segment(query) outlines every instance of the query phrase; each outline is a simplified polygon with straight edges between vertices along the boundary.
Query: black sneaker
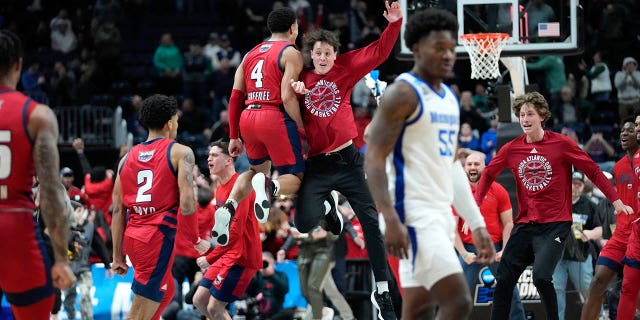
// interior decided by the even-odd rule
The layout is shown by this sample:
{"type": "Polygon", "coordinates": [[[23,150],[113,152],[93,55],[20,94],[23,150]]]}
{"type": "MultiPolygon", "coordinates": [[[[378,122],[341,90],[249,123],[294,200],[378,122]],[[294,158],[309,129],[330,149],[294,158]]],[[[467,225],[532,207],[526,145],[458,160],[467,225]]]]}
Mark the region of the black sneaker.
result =
{"type": "Polygon", "coordinates": [[[380,320],[397,320],[390,294],[387,290],[381,294],[377,294],[377,290],[372,292],[371,301],[376,309],[378,309],[378,313],[377,318],[380,320]]]}
{"type": "Polygon", "coordinates": [[[229,233],[230,223],[235,212],[233,205],[228,202],[222,206],[215,211],[215,222],[212,231],[212,235],[216,240],[219,245],[224,246],[228,245],[229,237],[229,233]]]}
{"type": "Polygon", "coordinates": [[[256,219],[261,223],[265,223],[267,222],[273,194],[273,189],[272,184],[270,179],[266,177],[263,173],[259,172],[254,175],[251,182],[256,195],[254,205],[256,219]]]}
{"type": "Polygon", "coordinates": [[[327,226],[327,230],[331,232],[336,235],[340,235],[343,229],[343,218],[342,214],[338,210],[338,193],[335,191],[331,191],[330,196],[328,200],[325,200],[329,203],[330,207],[329,211],[325,214],[324,218],[327,226]]]}

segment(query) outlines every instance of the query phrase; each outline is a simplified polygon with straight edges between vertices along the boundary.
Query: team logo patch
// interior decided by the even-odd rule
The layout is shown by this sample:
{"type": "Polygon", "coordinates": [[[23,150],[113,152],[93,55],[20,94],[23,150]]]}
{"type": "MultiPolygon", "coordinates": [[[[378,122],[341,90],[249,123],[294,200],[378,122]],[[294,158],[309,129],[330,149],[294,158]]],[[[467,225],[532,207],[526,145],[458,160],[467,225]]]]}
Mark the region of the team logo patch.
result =
{"type": "Polygon", "coordinates": [[[268,51],[272,46],[271,44],[266,44],[262,45],[259,49],[259,52],[263,53],[264,52],[268,51]]]}
{"type": "Polygon", "coordinates": [[[153,157],[155,150],[153,150],[151,151],[140,152],[138,155],[138,157],[139,161],[144,162],[148,162],[153,157]]]}
{"type": "Polygon", "coordinates": [[[539,191],[545,188],[550,183],[553,172],[549,161],[543,155],[535,154],[527,157],[518,165],[518,176],[527,190],[532,191],[539,191]]]}
{"type": "Polygon", "coordinates": [[[214,285],[217,287],[219,287],[224,279],[222,276],[218,275],[217,275],[215,280],[214,281],[214,285]]]}
{"type": "Polygon", "coordinates": [[[320,80],[305,96],[305,106],[312,115],[323,118],[330,117],[334,115],[338,111],[341,101],[340,91],[334,82],[324,80],[320,80]]]}

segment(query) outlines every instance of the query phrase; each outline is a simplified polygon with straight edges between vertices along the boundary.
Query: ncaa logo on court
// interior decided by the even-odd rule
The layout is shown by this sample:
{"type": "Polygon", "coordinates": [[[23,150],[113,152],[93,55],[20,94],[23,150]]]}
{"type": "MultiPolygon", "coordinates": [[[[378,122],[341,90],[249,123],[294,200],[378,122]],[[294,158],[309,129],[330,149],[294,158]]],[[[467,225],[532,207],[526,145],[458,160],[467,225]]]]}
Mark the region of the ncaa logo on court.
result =
{"type": "Polygon", "coordinates": [[[140,152],[138,156],[139,161],[144,162],[148,162],[153,157],[155,150],[150,151],[140,152]]]}
{"type": "Polygon", "coordinates": [[[474,295],[474,305],[477,306],[488,305],[492,303],[494,291],[493,285],[495,284],[495,277],[491,272],[488,267],[484,266],[478,273],[478,281],[475,286],[474,295]]]}

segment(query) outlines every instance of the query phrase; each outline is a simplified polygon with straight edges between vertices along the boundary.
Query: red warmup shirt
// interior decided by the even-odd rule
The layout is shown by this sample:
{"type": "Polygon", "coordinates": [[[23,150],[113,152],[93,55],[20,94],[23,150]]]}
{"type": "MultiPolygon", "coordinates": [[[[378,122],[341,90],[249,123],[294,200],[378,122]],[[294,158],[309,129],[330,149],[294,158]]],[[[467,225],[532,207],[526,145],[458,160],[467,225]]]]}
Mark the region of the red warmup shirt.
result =
{"type": "Polygon", "coordinates": [[[572,222],[571,180],[572,174],[572,165],[585,174],[603,193],[612,202],[618,199],[615,190],[597,164],[572,140],[558,133],[545,130],[543,139],[539,142],[527,143],[525,133],[504,145],[484,170],[475,195],[476,202],[481,205],[483,197],[487,194],[490,185],[504,168],[510,168],[515,179],[519,213],[513,223],[533,223],[572,222]]]}
{"type": "MultiPolygon", "coordinates": [[[[615,163],[613,173],[616,184],[616,190],[623,203],[632,207],[635,213],[638,209],[638,191],[636,178],[636,174],[634,174],[634,167],[636,172],[640,172],[640,152],[636,152],[633,158],[633,162],[631,162],[628,156],[625,156],[615,163]]],[[[627,238],[631,231],[630,222],[637,218],[636,214],[632,215],[620,214],[616,216],[616,222],[615,233],[627,238]]]]}
{"type": "Polygon", "coordinates": [[[94,208],[103,212],[108,221],[106,221],[110,224],[111,217],[109,209],[112,203],[112,194],[114,182],[112,178],[106,177],[103,181],[97,182],[91,182],[90,178],[90,174],[85,174],[84,181],[84,186],[85,192],[89,198],[90,203],[94,208]]]}
{"type": "MultiPolygon", "coordinates": [[[[486,224],[486,228],[491,237],[493,244],[498,243],[502,241],[503,226],[500,217],[500,213],[512,209],[509,195],[505,188],[495,182],[493,182],[480,207],[480,211],[484,218],[486,224]]],[[[465,234],[461,231],[464,224],[464,221],[461,217],[458,226],[458,233],[463,243],[469,244],[473,244],[472,234],[471,230],[465,234]]],[[[475,194],[476,190],[475,186],[471,186],[473,194],[475,194]]]]}
{"type": "MultiPolygon", "coordinates": [[[[214,223],[214,218],[215,208],[213,204],[209,204],[203,207],[198,204],[196,212],[197,218],[198,231],[200,239],[206,240],[211,237],[211,233],[214,223]]],[[[184,225],[184,217],[181,213],[178,217],[178,222],[177,231],[175,239],[175,253],[181,256],[191,258],[198,258],[200,255],[195,249],[193,245],[186,236],[185,231],[182,230],[184,225]]]]}
{"type": "Polygon", "coordinates": [[[314,73],[313,69],[304,69],[300,76],[309,92],[304,96],[303,121],[309,146],[308,156],[311,157],[334,150],[347,142],[356,138],[358,134],[350,101],[351,94],[355,84],[369,72],[387,59],[393,49],[401,27],[402,20],[389,24],[382,34],[380,39],[363,48],[351,51],[338,55],[331,70],[325,76],[314,73]]]}
{"type": "Polygon", "coordinates": [[[23,208],[27,210],[35,210],[32,188],[35,171],[32,154],[33,141],[27,130],[29,117],[38,104],[21,93],[10,88],[0,86],[0,210],[5,209],[23,208]]]}
{"type": "MultiPolygon", "coordinates": [[[[260,237],[260,228],[254,213],[253,206],[256,194],[252,191],[248,196],[239,203],[230,226],[229,242],[227,246],[218,246],[213,250],[207,254],[206,258],[209,264],[213,264],[219,259],[223,259],[226,265],[237,264],[247,268],[258,269],[262,269],[262,243],[260,237]]],[[[239,175],[237,172],[231,179],[225,183],[218,186],[215,193],[216,197],[216,206],[219,207],[225,203],[239,175]]]]}
{"type": "MultiPolygon", "coordinates": [[[[170,160],[171,148],[176,141],[170,139],[160,138],[144,142],[132,147],[120,170],[120,181],[124,205],[127,209],[129,218],[125,233],[132,238],[147,242],[154,233],[148,228],[156,228],[162,225],[172,228],[176,228],[179,203],[179,190],[177,178],[177,172],[170,160]]],[[[197,239],[197,230],[190,230],[188,236],[195,245],[197,239]]]]}
{"type": "Polygon", "coordinates": [[[293,43],[285,41],[265,41],[252,49],[245,57],[243,63],[243,67],[246,96],[245,105],[257,104],[273,106],[279,109],[282,104],[281,88],[284,66],[280,66],[280,59],[284,50],[290,46],[294,46],[293,43]]]}

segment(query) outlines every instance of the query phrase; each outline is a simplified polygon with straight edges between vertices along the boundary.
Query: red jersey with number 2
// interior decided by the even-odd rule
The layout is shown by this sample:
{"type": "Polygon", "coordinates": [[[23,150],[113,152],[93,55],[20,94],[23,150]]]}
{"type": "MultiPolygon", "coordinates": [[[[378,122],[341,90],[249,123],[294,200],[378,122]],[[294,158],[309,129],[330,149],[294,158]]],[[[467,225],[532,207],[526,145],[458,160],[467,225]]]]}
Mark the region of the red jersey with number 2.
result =
{"type": "Polygon", "coordinates": [[[32,192],[32,186],[35,169],[32,157],[32,139],[27,130],[28,121],[31,114],[38,104],[21,93],[6,87],[0,87],[0,209],[17,208],[24,208],[31,210],[35,208],[32,192]]]}
{"type": "Polygon", "coordinates": [[[129,217],[126,231],[128,235],[138,239],[136,235],[141,236],[144,241],[149,231],[144,227],[164,225],[175,228],[177,224],[177,219],[179,199],[179,192],[177,178],[177,171],[173,166],[170,160],[171,148],[175,142],[174,140],[160,138],[138,144],[132,148],[120,170],[120,181],[124,206],[128,209],[129,217]]]}
{"type": "Polygon", "coordinates": [[[285,41],[265,41],[253,48],[245,57],[243,64],[244,79],[246,92],[245,105],[258,104],[277,106],[282,105],[281,88],[284,66],[280,65],[280,59],[285,49],[290,46],[294,46],[293,43],[285,41]]]}

